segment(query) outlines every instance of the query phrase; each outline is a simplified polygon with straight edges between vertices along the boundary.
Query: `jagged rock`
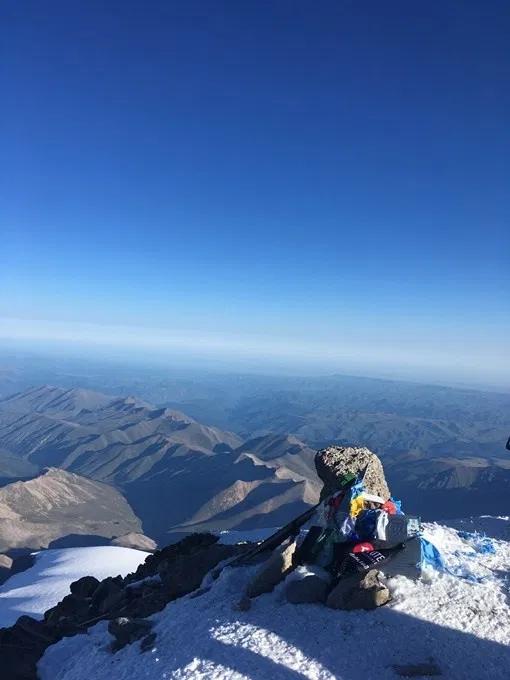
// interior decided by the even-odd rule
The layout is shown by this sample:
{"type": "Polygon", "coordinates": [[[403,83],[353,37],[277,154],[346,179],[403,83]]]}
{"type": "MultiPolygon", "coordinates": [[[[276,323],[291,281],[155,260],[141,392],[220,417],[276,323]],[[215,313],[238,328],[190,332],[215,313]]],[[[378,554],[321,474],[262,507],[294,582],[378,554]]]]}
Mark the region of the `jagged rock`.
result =
{"type": "Polygon", "coordinates": [[[89,616],[90,608],[90,601],[91,600],[75,596],[77,595],[70,594],[70,595],[65,596],[58,606],[58,611],[61,616],[69,617],[78,621],[83,621],[89,616]]]}
{"type": "Polygon", "coordinates": [[[87,598],[92,596],[97,589],[100,584],[99,580],[92,576],[84,576],[70,585],[70,589],[71,593],[77,597],[82,598],[87,598]]]}
{"type": "Polygon", "coordinates": [[[365,447],[348,447],[332,446],[318,451],[315,457],[315,464],[318,475],[323,482],[324,486],[321,492],[321,500],[338,490],[338,481],[347,473],[359,474],[368,466],[364,480],[366,492],[380,496],[385,500],[389,499],[391,494],[386,481],[382,464],[377,455],[365,447]]]}
{"type": "Polygon", "coordinates": [[[380,581],[379,574],[376,570],[372,570],[365,574],[358,574],[342,578],[329,594],[326,603],[329,608],[348,610],[359,609],[370,610],[387,603],[390,599],[390,593],[386,586],[380,581]]]}
{"type": "Polygon", "coordinates": [[[169,601],[168,594],[160,584],[159,588],[149,587],[145,587],[138,589],[134,595],[128,596],[123,610],[127,616],[139,617],[143,618],[153,614],[163,609],[169,601]]]}
{"type": "Polygon", "coordinates": [[[127,645],[148,635],[153,624],[152,622],[145,619],[124,617],[120,617],[110,621],[108,625],[108,632],[116,639],[112,645],[112,650],[117,651],[127,645]]]}
{"type": "Polygon", "coordinates": [[[131,583],[150,576],[154,576],[158,574],[160,564],[170,562],[175,559],[184,555],[191,555],[218,542],[218,536],[206,533],[196,533],[185,537],[180,541],[155,552],[147,557],[144,563],[138,567],[135,573],[126,577],[126,583],[131,583]]]}
{"type": "Polygon", "coordinates": [[[33,643],[44,644],[51,643],[55,638],[54,634],[45,623],[35,619],[27,615],[21,615],[14,626],[14,630],[18,635],[20,637],[29,640],[33,643]]]}
{"type": "Polygon", "coordinates": [[[60,612],[58,604],[56,606],[49,609],[44,613],[44,620],[48,625],[52,627],[56,627],[59,621],[64,615],[60,612]]]}
{"type": "Polygon", "coordinates": [[[121,585],[116,578],[108,577],[102,581],[93,594],[91,602],[91,608],[101,614],[107,611],[118,603],[122,599],[123,591],[121,585]]]}
{"type": "Polygon", "coordinates": [[[285,577],[293,568],[293,558],[296,548],[296,540],[284,542],[278,549],[273,551],[269,558],[262,565],[246,588],[246,595],[251,598],[256,597],[264,593],[271,592],[278,583],[282,581],[285,577]]]}

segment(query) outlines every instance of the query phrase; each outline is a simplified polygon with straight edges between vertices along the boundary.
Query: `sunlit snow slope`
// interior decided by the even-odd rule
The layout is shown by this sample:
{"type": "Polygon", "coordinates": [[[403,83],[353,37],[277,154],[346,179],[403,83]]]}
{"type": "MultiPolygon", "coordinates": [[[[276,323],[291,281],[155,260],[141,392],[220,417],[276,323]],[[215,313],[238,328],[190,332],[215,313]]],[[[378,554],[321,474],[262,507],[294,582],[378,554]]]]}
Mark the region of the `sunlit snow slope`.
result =
{"type": "Polygon", "coordinates": [[[20,615],[27,614],[35,618],[41,618],[45,611],[55,605],[69,593],[69,587],[71,583],[86,575],[94,576],[100,580],[108,576],[125,575],[134,571],[145,559],[149,553],[127,548],[111,546],[101,546],[42,551],[36,554],[35,564],[26,571],[14,575],[0,587],[0,627],[12,626],[20,615]]]}
{"type": "Polygon", "coordinates": [[[385,680],[398,678],[394,666],[435,662],[447,680],[458,679],[503,678],[510,667],[510,596],[508,585],[510,558],[509,518],[481,518],[457,523],[457,528],[469,531],[480,529],[494,537],[495,554],[480,554],[452,528],[434,524],[426,525],[426,534],[442,550],[449,566],[466,574],[489,577],[484,583],[472,583],[456,577],[435,572],[416,582],[398,576],[389,582],[394,598],[391,605],[372,612],[346,612],[330,610],[321,605],[293,605],[285,602],[281,585],[275,592],[257,598],[249,611],[239,612],[232,606],[239,597],[252,570],[247,568],[225,569],[211,590],[199,597],[186,597],[172,603],[153,618],[157,635],[152,651],[141,653],[138,642],[113,655],[107,649],[109,638],[105,623],[97,624],[88,634],[66,639],[49,648],[39,665],[41,680],[87,680],[91,678],[129,679],[238,680],[245,678],[295,680],[306,678],[317,680],[385,680]]]}

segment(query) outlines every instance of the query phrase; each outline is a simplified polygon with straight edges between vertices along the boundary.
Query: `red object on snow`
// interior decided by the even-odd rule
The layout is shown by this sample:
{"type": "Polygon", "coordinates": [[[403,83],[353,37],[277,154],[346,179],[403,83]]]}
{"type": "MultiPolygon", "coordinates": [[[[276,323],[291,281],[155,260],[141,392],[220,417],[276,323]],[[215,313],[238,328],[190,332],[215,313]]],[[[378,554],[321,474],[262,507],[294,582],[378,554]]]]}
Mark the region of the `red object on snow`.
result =
{"type": "Polygon", "coordinates": [[[358,553],[369,552],[374,551],[374,546],[369,542],[362,542],[355,545],[352,550],[353,553],[358,553]]]}

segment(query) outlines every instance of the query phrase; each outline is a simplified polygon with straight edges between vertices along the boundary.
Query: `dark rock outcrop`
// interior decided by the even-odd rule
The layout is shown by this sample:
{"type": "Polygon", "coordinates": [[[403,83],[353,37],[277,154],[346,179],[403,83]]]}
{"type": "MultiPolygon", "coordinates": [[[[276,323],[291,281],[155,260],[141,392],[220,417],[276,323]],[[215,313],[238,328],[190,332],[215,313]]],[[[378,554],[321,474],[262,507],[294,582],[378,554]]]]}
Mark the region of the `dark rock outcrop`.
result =
{"type": "Polygon", "coordinates": [[[13,627],[0,629],[0,661],[1,677],[6,680],[34,680],[36,676],[36,665],[46,648],[59,639],[47,625],[28,616],[21,616],[13,627]]]}
{"type": "Polygon", "coordinates": [[[115,640],[110,648],[114,651],[135,640],[141,639],[140,652],[151,648],[155,638],[150,630],[151,624],[145,618],[163,609],[167,603],[179,597],[197,590],[206,574],[221,562],[248,549],[249,545],[224,545],[218,543],[218,537],[210,534],[195,534],[148,556],[144,564],[139,566],[136,572],[124,578],[120,576],[109,577],[100,582],[93,577],[86,576],[71,584],[70,593],[58,604],[46,612],[42,622],[23,615],[11,628],[0,629],[0,667],[2,680],[36,680],[36,663],[47,647],[64,637],[86,632],[87,628],[102,620],[110,620],[109,630],[115,640]]]}
{"type": "Polygon", "coordinates": [[[76,581],[71,584],[70,589],[71,593],[76,596],[84,598],[91,597],[98,587],[100,583],[98,579],[92,576],[85,576],[76,581]]]}

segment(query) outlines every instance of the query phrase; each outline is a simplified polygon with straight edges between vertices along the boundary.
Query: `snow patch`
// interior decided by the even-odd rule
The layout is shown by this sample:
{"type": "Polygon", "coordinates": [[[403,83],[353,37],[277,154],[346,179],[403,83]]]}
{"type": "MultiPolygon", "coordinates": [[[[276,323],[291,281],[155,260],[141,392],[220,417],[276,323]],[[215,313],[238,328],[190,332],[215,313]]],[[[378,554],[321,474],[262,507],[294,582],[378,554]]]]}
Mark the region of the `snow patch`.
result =
{"type": "Polygon", "coordinates": [[[100,581],[108,576],[125,575],[135,571],[140,564],[144,562],[149,553],[133,549],[113,546],[100,546],[41,551],[35,554],[35,563],[28,570],[14,575],[0,587],[0,627],[12,626],[21,615],[26,614],[38,619],[42,617],[45,611],[54,606],[68,594],[71,583],[86,575],[96,576],[100,581]]]}

